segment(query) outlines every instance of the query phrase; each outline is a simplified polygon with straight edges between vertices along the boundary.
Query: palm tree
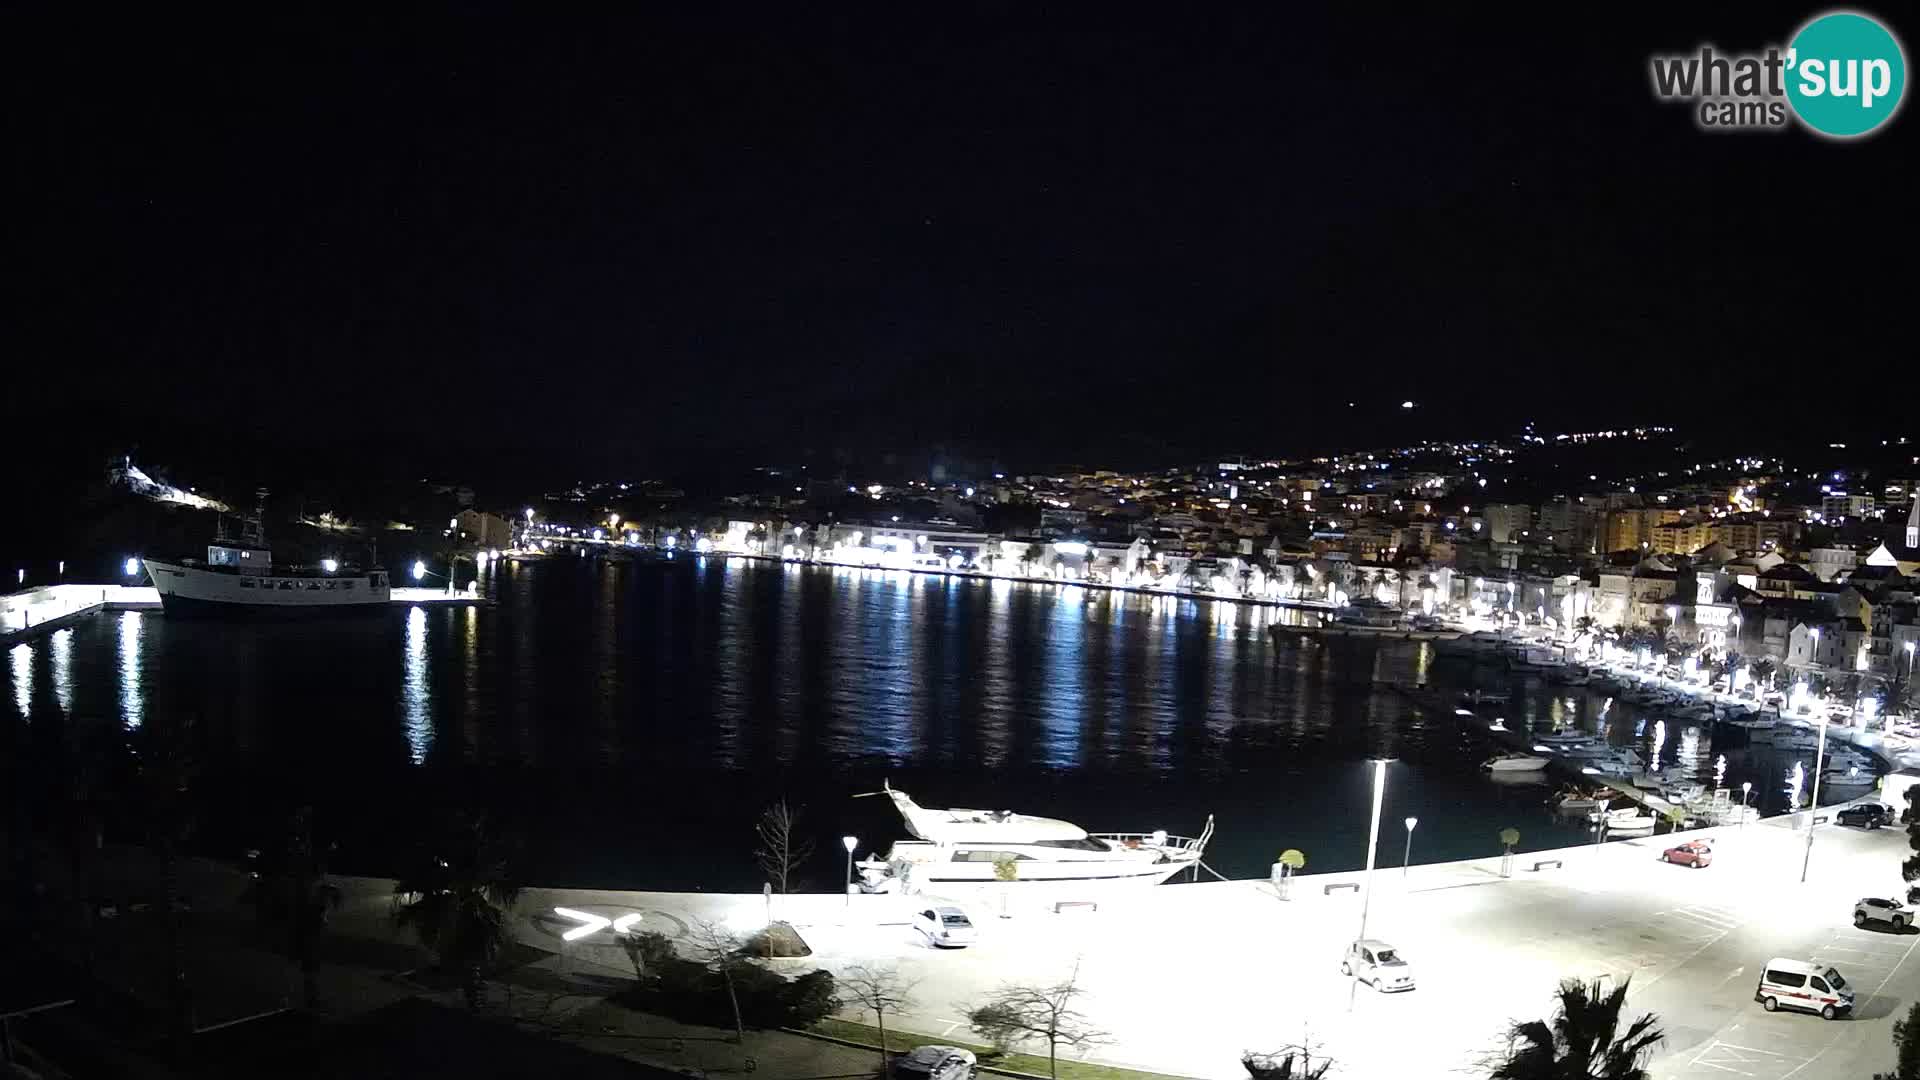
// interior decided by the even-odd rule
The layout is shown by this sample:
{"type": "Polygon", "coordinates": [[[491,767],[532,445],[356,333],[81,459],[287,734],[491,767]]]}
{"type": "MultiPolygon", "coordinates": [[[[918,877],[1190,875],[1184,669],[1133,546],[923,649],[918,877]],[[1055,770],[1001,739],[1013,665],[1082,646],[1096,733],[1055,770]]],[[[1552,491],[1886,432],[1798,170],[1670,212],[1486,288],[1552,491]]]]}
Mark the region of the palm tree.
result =
{"type": "Polygon", "coordinates": [[[1612,991],[1603,993],[1601,983],[1569,978],[1561,981],[1557,991],[1557,1009],[1553,1020],[1517,1023],[1511,1028],[1509,1056],[1491,1073],[1491,1080],[1647,1080],[1649,1074],[1642,1066],[1643,1059],[1664,1036],[1653,1013],[1642,1014],[1621,1033],[1622,1013],[1631,978],[1621,980],[1612,991]]]}
{"type": "Polygon", "coordinates": [[[341,891],[327,880],[324,852],[316,850],[311,830],[312,808],[303,806],[292,815],[286,837],[252,876],[243,899],[251,903],[261,924],[285,932],[288,956],[300,968],[306,1009],[318,1009],[318,943],[326,928],[328,914],[341,905],[341,891]]]}
{"type": "Polygon", "coordinates": [[[413,931],[421,943],[434,953],[440,970],[457,975],[469,1008],[479,1007],[483,970],[492,963],[509,940],[508,925],[520,887],[511,879],[505,846],[483,817],[463,814],[453,822],[437,851],[428,851],[415,871],[394,884],[393,917],[396,926],[413,931]]]}
{"type": "Polygon", "coordinates": [[[1278,885],[1282,899],[1287,899],[1291,877],[1304,867],[1306,860],[1305,854],[1297,849],[1289,848],[1282,852],[1277,860],[1282,869],[1278,885]]]}

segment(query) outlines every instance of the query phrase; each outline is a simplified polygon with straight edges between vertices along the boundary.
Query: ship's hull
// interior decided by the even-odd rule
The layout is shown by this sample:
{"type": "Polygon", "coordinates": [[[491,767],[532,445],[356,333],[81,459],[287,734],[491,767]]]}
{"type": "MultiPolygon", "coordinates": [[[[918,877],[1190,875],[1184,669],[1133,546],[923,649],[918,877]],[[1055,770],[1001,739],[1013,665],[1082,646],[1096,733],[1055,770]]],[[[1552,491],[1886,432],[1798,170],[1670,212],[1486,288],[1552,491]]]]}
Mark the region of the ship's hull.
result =
{"type": "Polygon", "coordinates": [[[144,564],[160,598],[164,612],[170,616],[226,618],[290,618],[331,617],[383,611],[390,609],[390,589],[382,572],[377,583],[372,575],[352,575],[317,578],[231,574],[145,559],[144,564]]]}

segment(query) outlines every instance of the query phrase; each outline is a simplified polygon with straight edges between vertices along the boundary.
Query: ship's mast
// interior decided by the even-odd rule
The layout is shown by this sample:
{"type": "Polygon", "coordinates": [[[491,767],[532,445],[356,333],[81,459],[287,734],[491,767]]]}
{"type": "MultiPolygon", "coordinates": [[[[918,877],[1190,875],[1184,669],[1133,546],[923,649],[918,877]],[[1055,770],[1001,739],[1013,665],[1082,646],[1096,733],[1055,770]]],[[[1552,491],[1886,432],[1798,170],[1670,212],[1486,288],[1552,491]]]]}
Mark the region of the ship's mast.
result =
{"type": "Polygon", "coordinates": [[[243,527],[242,542],[258,548],[267,547],[264,526],[268,489],[261,487],[256,490],[256,506],[252,515],[243,518],[243,527]]]}

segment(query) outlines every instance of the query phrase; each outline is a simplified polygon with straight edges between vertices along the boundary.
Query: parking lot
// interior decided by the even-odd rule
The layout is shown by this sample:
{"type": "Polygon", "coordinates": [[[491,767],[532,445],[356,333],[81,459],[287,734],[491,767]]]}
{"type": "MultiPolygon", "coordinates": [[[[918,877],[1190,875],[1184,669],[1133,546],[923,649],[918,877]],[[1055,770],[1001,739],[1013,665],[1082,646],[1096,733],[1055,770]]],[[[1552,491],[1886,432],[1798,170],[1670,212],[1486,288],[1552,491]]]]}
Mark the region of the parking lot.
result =
{"type": "MultiPolygon", "coordinates": [[[[1568,976],[1634,980],[1630,1008],[1658,1012],[1668,1036],[1653,1066],[1659,1077],[1864,1077],[1891,1064],[1890,1024],[1920,995],[1920,968],[1910,958],[1920,934],[1855,929],[1850,922],[1855,899],[1899,893],[1905,833],[1819,827],[1809,885],[1799,884],[1803,835],[1773,822],[1684,833],[1714,838],[1715,862],[1702,870],[1667,864],[1657,857],[1675,838],[1661,836],[1515,858],[1512,879],[1500,878],[1498,859],[1413,868],[1403,884],[1398,868],[1377,874],[1366,933],[1396,945],[1414,966],[1417,990],[1386,996],[1339,974],[1341,952],[1358,931],[1361,903],[1350,874],[1300,877],[1284,900],[1264,881],[1172,886],[1101,896],[1097,908],[1061,912],[1030,901],[1000,918],[998,893],[959,898],[981,924],[980,942],[967,950],[932,950],[907,923],[910,905],[898,897],[799,896],[782,901],[824,965],[892,964],[917,981],[914,1007],[893,1023],[933,1035],[964,1031],[964,1011],[1004,981],[1053,982],[1074,976],[1087,992],[1082,1009],[1109,1036],[1091,1055],[1112,1062],[1207,1078],[1243,1075],[1239,1054],[1303,1040],[1322,1045],[1355,1075],[1485,1075],[1480,1063],[1500,1050],[1509,1021],[1547,1016],[1556,980],[1568,976]],[[1857,1016],[1830,1023],[1810,1014],[1764,1012],[1752,999],[1760,968],[1773,956],[1816,958],[1835,965],[1858,990],[1857,1016]]],[[[656,927],[703,917],[746,928],[766,918],[763,898],[535,890],[532,902],[647,912],[656,927]]],[[[568,945],[579,962],[625,968],[625,958],[607,943],[588,938],[568,945]]],[[[556,948],[550,924],[531,943],[556,948]]]]}

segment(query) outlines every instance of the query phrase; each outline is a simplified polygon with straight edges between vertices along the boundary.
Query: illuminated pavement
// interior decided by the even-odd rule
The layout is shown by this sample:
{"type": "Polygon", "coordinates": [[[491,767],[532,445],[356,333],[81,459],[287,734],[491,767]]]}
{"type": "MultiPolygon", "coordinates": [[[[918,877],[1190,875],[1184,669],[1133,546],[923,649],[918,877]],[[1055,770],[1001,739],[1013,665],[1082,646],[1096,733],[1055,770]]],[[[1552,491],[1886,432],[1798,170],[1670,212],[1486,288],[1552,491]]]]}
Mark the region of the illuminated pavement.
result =
{"type": "MultiPolygon", "coordinates": [[[[1818,829],[1811,884],[1798,884],[1803,835],[1770,823],[1684,833],[1717,837],[1717,862],[1700,871],[1659,863],[1667,836],[1515,857],[1513,879],[1499,879],[1499,859],[1413,868],[1404,889],[1398,868],[1378,873],[1368,934],[1397,944],[1414,965],[1419,989],[1393,996],[1358,987],[1349,1012],[1349,982],[1337,973],[1341,949],[1357,928],[1361,900],[1351,890],[1323,896],[1322,887],[1358,874],[1299,877],[1285,902],[1266,883],[1218,883],[1151,889],[1102,898],[1098,912],[1065,914],[1026,908],[1003,920],[989,897],[966,904],[983,927],[983,941],[967,950],[930,951],[902,921],[909,905],[895,897],[809,896],[784,901],[818,956],[795,966],[892,963],[918,982],[915,1007],[900,1026],[931,1034],[964,1033],[963,1011],[1004,980],[1055,981],[1079,966],[1086,1013],[1113,1037],[1093,1058],[1201,1077],[1244,1076],[1239,1054],[1307,1039],[1323,1044],[1350,1076],[1486,1075],[1474,1063],[1501,1047],[1507,1021],[1547,1016],[1553,986],[1563,975],[1635,977],[1629,1008],[1658,1012],[1669,1036],[1653,1066],[1658,1077],[1863,1077],[1891,1065],[1890,1023],[1920,996],[1920,963],[1910,959],[1920,936],[1855,930],[1850,923],[1853,900],[1900,891],[1898,867],[1907,847],[1902,830],[1818,829]],[[1810,1014],[1766,1013],[1751,999],[1760,965],[1778,955],[1817,957],[1838,967],[1860,994],[1857,1020],[1826,1022],[1810,1014]],[[1565,867],[1533,872],[1534,862],[1558,857],[1565,867]]],[[[550,913],[557,904],[610,919],[638,910],[647,926],[673,933],[697,916],[748,930],[765,920],[762,898],[528,889],[519,930],[531,945],[564,952],[567,964],[631,971],[605,929],[563,944],[563,933],[582,924],[550,913]]]]}

